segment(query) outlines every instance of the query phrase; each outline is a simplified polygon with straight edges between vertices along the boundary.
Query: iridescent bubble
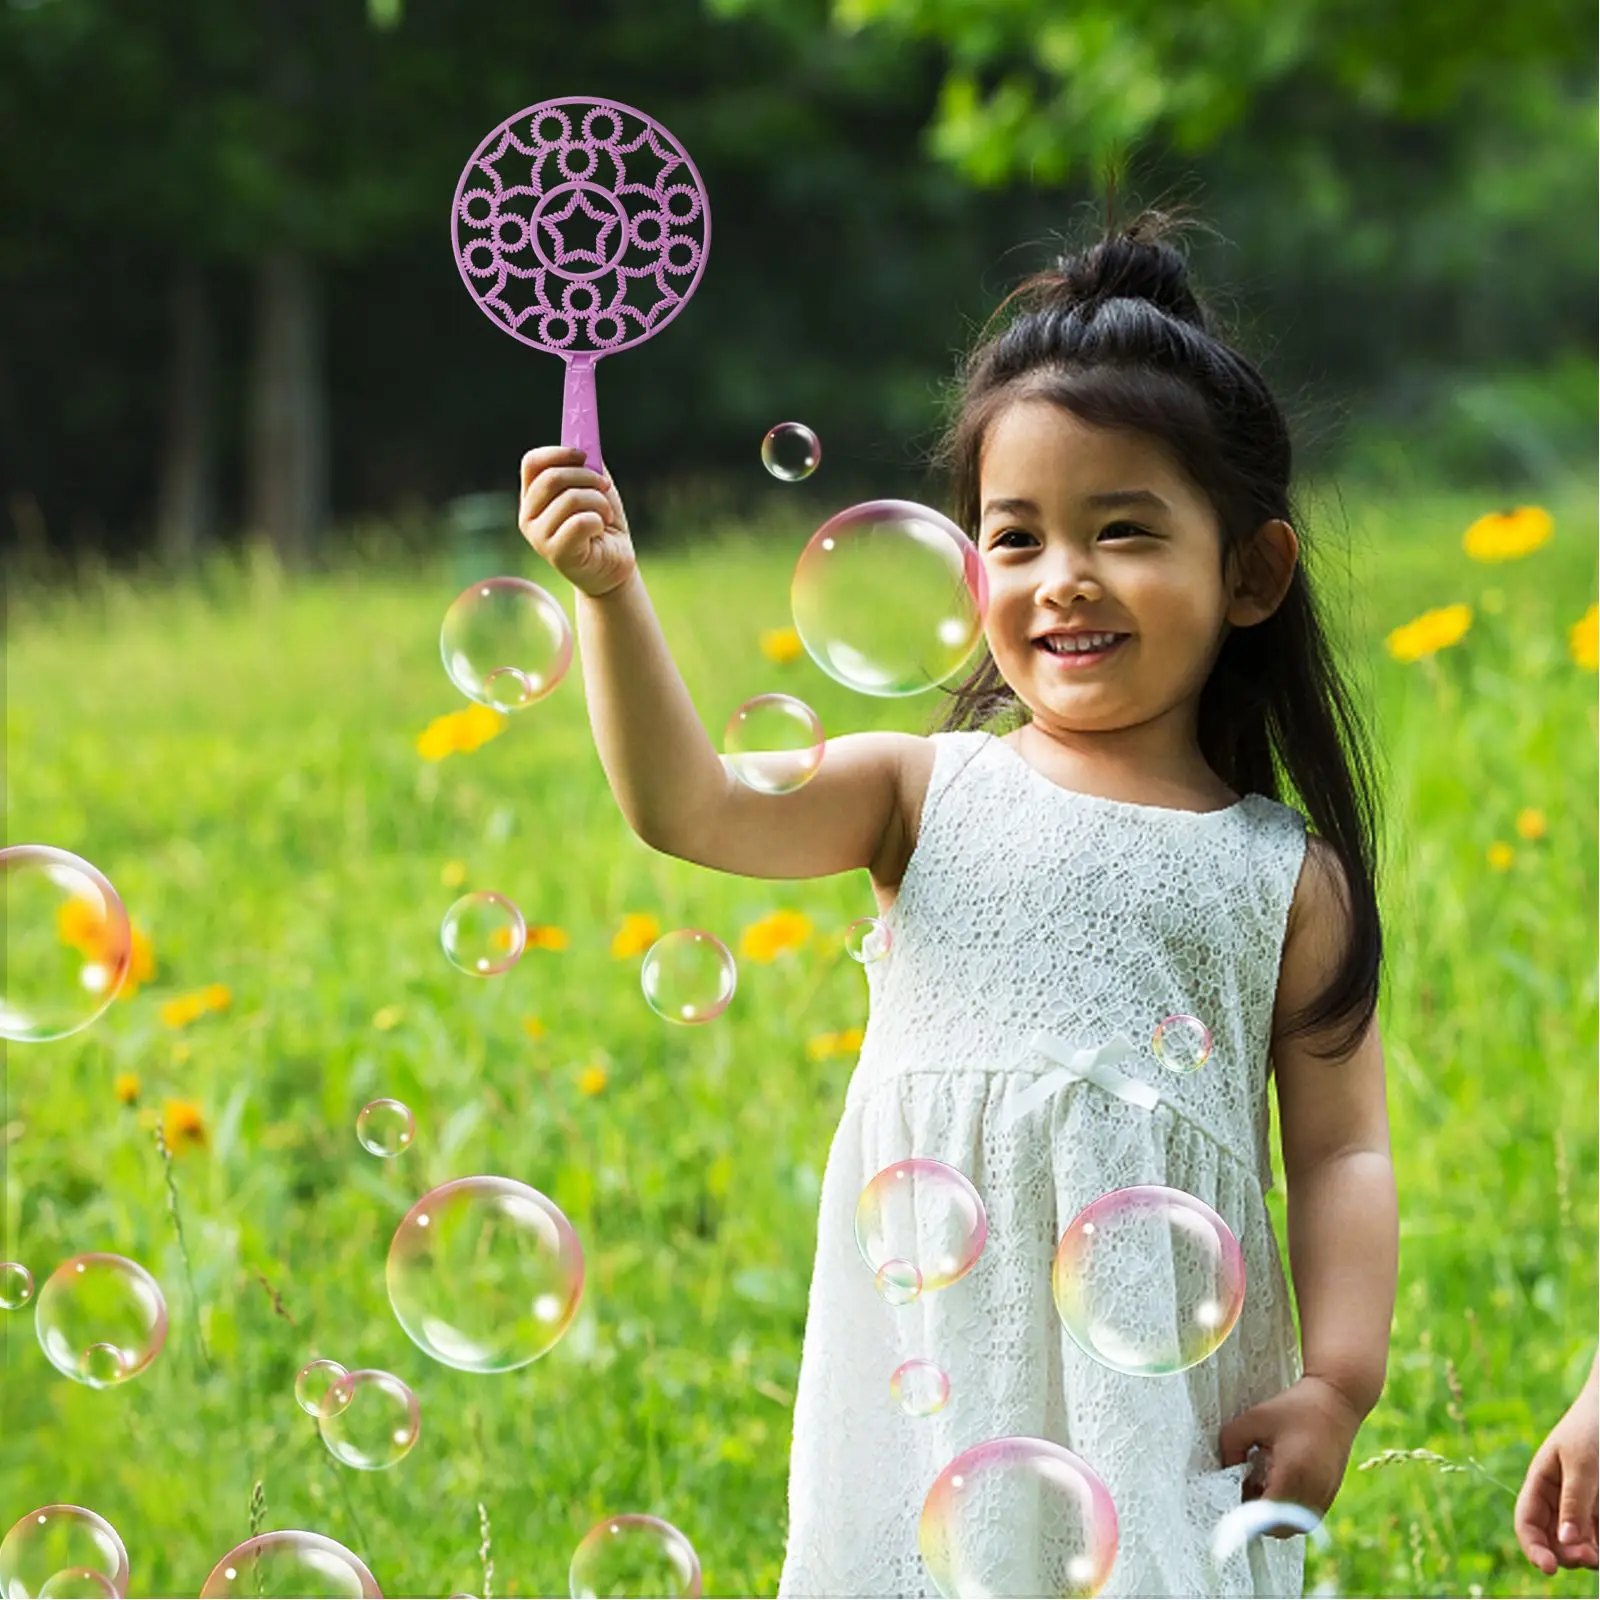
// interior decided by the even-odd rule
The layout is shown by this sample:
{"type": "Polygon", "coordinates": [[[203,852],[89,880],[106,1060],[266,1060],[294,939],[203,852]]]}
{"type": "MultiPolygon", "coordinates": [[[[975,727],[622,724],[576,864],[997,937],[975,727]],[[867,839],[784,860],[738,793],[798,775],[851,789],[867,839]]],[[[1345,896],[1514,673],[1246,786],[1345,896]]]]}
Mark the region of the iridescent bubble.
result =
{"type": "Polygon", "coordinates": [[[1028,1437],[1006,1437],[983,1442],[957,1456],[938,1477],[926,1497],[919,1525],[919,1546],[929,1574],[940,1594],[952,1600],[980,1597],[1090,1597],[1098,1594],[1110,1576],[1118,1548],[1118,1518],[1109,1490],[1091,1467],[1075,1453],[1049,1441],[1028,1437]]]}
{"type": "Polygon", "coordinates": [[[1152,1049],[1159,1063],[1168,1070],[1178,1075],[1188,1075],[1200,1069],[1210,1056],[1213,1042],[1211,1032],[1199,1018],[1186,1014],[1176,1014],[1166,1018],[1156,1026],[1152,1039],[1152,1049]]]}
{"type": "Polygon", "coordinates": [[[403,1218],[391,1243],[385,1270],[389,1299],[402,1328],[424,1352],[445,1365],[471,1372],[503,1372],[524,1366],[550,1351],[570,1325],[582,1297],[584,1278],[583,1250],[569,1220],[551,1200],[526,1184],[494,1175],[456,1179],[424,1195],[403,1218]]]}
{"type": "Polygon", "coordinates": [[[523,955],[526,945],[526,925],[521,912],[507,897],[491,891],[475,891],[459,898],[447,911],[441,927],[441,945],[452,964],[468,975],[483,977],[503,974],[523,955]]]}
{"type": "Polygon", "coordinates": [[[713,935],[696,929],[680,929],[660,937],[646,953],[641,968],[641,984],[645,999],[658,1015],[677,1024],[700,1024],[722,1015],[733,998],[738,977],[733,957],[726,945],[713,935]]]}
{"type": "Polygon", "coordinates": [[[845,947],[849,955],[864,966],[882,960],[890,951],[892,944],[892,933],[887,921],[869,916],[856,919],[847,926],[845,937],[845,947]]]}
{"type": "Polygon", "coordinates": [[[950,1389],[948,1376],[935,1363],[917,1358],[905,1362],[892,1373],[890,1386],[892,1398],[907,1415],[918,1418],[930,1416],[941,1410],[948,1401],[950,1389]]]}
{"type": "Polygon", "coordinates": [[[1233,1507],[1220,1518],[1214,1531],[1210,1551],[1212,1559],[1219,1564],[1269,1536],[1278,1537],[1294,1533],[1310,1535],[1314,1545],[1325,1548],[1331,1543],[1321,1517],[1306,1507],[1293,1503],[1258,1498],[1233,1507]]]}
{"type": "Polygon", "coordinates": [[[92,864],[65,850],[43,845],[23,844],[0,849],[0,892],[4,893],[0,929],[4,957],[0,972],[0,1038],[28,1043],[65,1038],[91,1024],[111,1002],[127,974],[132,957],[132,932],[123,903],[106,877],[92,864]]]}
{"type": "Polygon", "coordinates": [[[837,514],[816,532],[799,559],[790,590],[794,624],[808,653],[824,672],[847,687],[876,697],[902,697],[931,690],[959,669],[982,640],[988,581],[975,546],[953,522],[928,507],[896,499],[862,503],[837,514]]]}
{"type": "Polygon", "coordinates": [[[1141,1185],[1110,1191],[1083,1209],[1063,1233],[1053,1264],[1052,1287],[1057,1310],[1069,1334],[1084,1352],[1111,1369],[1129,1374],[1159,1376],[1186,1370],[1211,1356],[1234,1329],[1245,1299],[1245,1267],[1238,1241],[1225,1222],[1209,1205],[1182,1191],[1158,1185],[1141,1185]],[[1151,1293],[1158,1293],[1166,1310],[1159,1320],[1151,1314],[1151,1293]]]}
{"type": "Polygon", "coordinates": [[[348,1370],[341,1364],[328,1358],[317,1358],[308,1362],[300,1369],[295,1381],[295,1399],[302,1410],[316,1418],[326,1406],[331,1414],[340,1408],[339,1399],[348,1404],[349,1394],[347,1390],[335,1395],[333,1389],[337,1381],[348,1376],[348,1370]]]}
{"type": "Polygon", "coordinates": [[[420,1408],[415,1395],[403,1381],[391,1373],[376,1369],[355,1369],[332,1381],[317,1417],[319,1432],[330,1453],[341,1463],[366,1472],[392,1468],[411,1450],[420,1434],[420,1408]]]}
{"type": "Polygon", "coordinates": [[[379,1098],[368,1103],[358,1115],[356,1132],[359,1142],[371,1154],[382,1157],[392,1157],[404,1151],[412,1141],[415,1131],[415,1121],[411,1110],[401,1102],[390,1098],[379,1098]]]}
{"type": "Polygon", "coordinates": [[[683,1597],[687,1600],[701,1595],[701,1570],[697,1554],[688,1540],[675,1526],[659,1518],[641,1514],[624,1514],[608,1518],[591,1529],[576,1548],[569,1569],[569,1587],[573,1600],[598,1600],[602,1597],[683,1597]]]}
{"type": "Polygon", "coordinates": [[[117,1592],[110,1579],[96,1569],[69,1566],[48,1578],[38,1591],[39,1600],[115,1600],[117,1592]]]}
{"type": "Polygon", "coordinates": [[[64,1375],[90,1387],[105,1388],[137,1376],[153,1362],[165,1342],[168,1322],[164,1298],[157,1282],[143,1267],[117,1254],[97,1252],[76,1256],[62,1263],[42,1285],[34,1305],[37,1337],[49,1361],[64,1375]]]}
{"type": "Polygon", "coordinates": [[[809,476],[821,461],[820,441],[812,430],[799,422],[783,422],[771,428],[763,438],[760,457],[767,471],[773,476],[787,482],[799,481],[809,476]]]}
{"type": "Polygon", "coordinates": [[[747,700],[731,717],[724,735],[724,760],[729,769],[745,785],[764,794],[785,794],[799,789],[817,773],[823,758],[825,741],[821,723],[815,712],[801,701],[787,694],[769,693],[747,700]]]}
{"type": "Polygon", "coordinates": [[[448,609],[440,632],[441,653],[447,673],[458,689],[473,701],[510,714],[546,697],[560,682],[570,666],[573,649],[572,629],[558,601],[540,586],[518,577],[497,577],[476,582],[461,593],[448,609]]]}
{"type": "Polygon", "coordinates": [[[25,1265],[15,1262],[0,1262],[0,1310],[16,1310],[26,1305],[33,1296],[34,1281],[31,1273],[25,1265]]]}
{"type": "Polygon", "coordinates": [[[911,1262],[895,1259],[884,1262],[875,1272],[875,1285],[883,1299],[891,1305],[898,1306],[909,1304],[919,1296],[923,1285],[921,1272],[911,1262]]]}
{"type": "Polygon", "coordinates": [[[355,1554],[333,1539],[315,1532],[282,1530],[256,1535],[233,1549],[216,1564],[200,1590],[201,1600],[328,1600],[381,1600],[381,1592],[371,1572],[355,1554]]]}
{"type": "Polygon", "coordinates": [[[976,1262],[987,1238],[988,1224],[983,1201],[969,1180],[953,1166],[927,1158],[910,1158],[884,1169],[863,1190],[856,1209],[855,1230],[859,1251],[875,1274],[888,1262],[909,1262],[920,1275],[922,1293],[945,1288],[965,1275],[976,1262]]]}
{"type": "MultiPolygon", "coordinates": [[[[56,1504],[40,1507],[17,1520],[0,1543],[0,1595],[10,1600],[36,1600],[59,1575],[89,1573],[104,1581],[107,1593],[125,1596],[130,1572],[126,1550],[116,1530],[101,1515],[74,1505],[56,1504]]],[[[94,1580],[74,1577],[72,1583],[85,1584],[94,1580]]]]}

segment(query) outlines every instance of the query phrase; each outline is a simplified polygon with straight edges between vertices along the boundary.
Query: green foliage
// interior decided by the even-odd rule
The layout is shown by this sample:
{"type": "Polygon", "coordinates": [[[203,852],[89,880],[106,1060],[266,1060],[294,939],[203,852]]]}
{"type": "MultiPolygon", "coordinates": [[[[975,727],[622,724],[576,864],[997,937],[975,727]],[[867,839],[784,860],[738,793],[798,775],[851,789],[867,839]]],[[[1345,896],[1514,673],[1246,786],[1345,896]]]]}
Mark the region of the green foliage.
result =
{"type": "MultiPolygon", "coordinates": [[[[80,1037],[7,1052],[5,1241],[41,1277],[77,1249],[115,1249],[145,1262],[166,1286],[173,1332],[155,1366],[124,1388],[92,1393],[53,1374],[23,1313],[0,1317],[0,1524],[50,1500],[83,1502],[109,1516],[130,1545],[134,1594],[195,1592],[214,1561],[258,1525],[322,1529],[362,1553],[389,1594],[444,1593],[482,1583],[480,1501],[492,1521],[496,1594],[563,1593],[570,1550],[593,1520],[621,1508],[666,1515],[693,1538],[712,1594],[773,1592],[782,1554],[787,1446],[822,1167],[851,1062],[810,1057],[806,1040],[865,1021],[860,972],[825,940],[871,903],[862,876],[774,884],[719,876],[650,852],[626,830],[605,787],[575,678],[478,751],[425,765],[412,742],[431,717],[460,706],[438,663],[436,627],[458,584],[446,562],[389,555],[287,589],[270,562],[216,559],[181,588],[93,583],[76,595],[12,594],[8,646],[9,834],[77,848],[106,869],[155,945],[157,978],[80,1037]],[[473,1171],[531,1181],[567,1208],[586,1246],[590,1278],[581,1317],[549,1357],[505,1377],[472,1377],[431,1364],[401,1333],[384,1299],[383,1260],[395,1223],[425,1187],[473,1171]],[[700,1030],[667,1029],[608,944],[626,911],[725,936],[784,906],[816,922],[808,948],[744,970],[728,1016],[700,1030]],[[291,1396],[295,1370],[314,1354],[395,1370],[422,1398],[422,1440],[397,1469],[369,1476],[337,1467],[291,1396]],[[478,983],[451,970],[436,945],[451,860],[571,937],[566,951],[531,950],[505,978],[478,983]],[[193,1274],[185,1275],[160,1156],[138,1116],[180,1096],[203,1108],[210,1146],[177,1153],[172,1170],[193,1274]],[[393,1162],[367,1157],[353,1137],[357,1110],[380,1093],[403,1098],[418,1115],[416,1143],[393,1162]],[[234,1001],[176,1033],[160,1022],[161,1001],[220,981],[234,1001]],[[139,1075],[140,1107],[116,1103],[114,1076],[139,1075]],[[585,1098],[578,1072],[604,1065],[605,1090],[585,1098]]],[[[1468,562],[1459,534],[1487,506],[1467,493],[1374,494],[1347,485],[1352,546],[1316,512],[1319,580],[1376,714],[1388,774],[1387,979],[1382,1012],[1402,1221],[1400,1294],[1386,1396],[1364,1426],[1331,1522],[1334,1579],[1345,1594],[1592,1594],[1584,1574],[1545,1581],[1515,1551],[1510,1496],[1478,1471],[1447,1474],[1425,1456],[1360,1470],[1384,1451],[1428,1451],[1516,1486],[1537,1443],[1577,1390],[1595,1343],[1595,679],[1570,660],[1566,632],[1594,593],[1595,506],[1585,487],[1550,494],[1558,532],[1549,547],[1501,569],[1468,562]],[[1432,661],[1402,668],[1380,649],[1389,628],[1459,598],[1478,608],[1468,637],[1432,661]],[[1545,838],[1524,843],[1514,824],[1528,805],[1548,818],[1545,838]],[[1516,848],[1508,871],[1484,863],[1496,838],[1516,848]]],[[[925,727],[934,706],[851,697],[804,659],[780,668],[762,658],[758,630],[786,624],[790,567],[806,530],[785,508],[761,528],[705,532],[645,566],[665,627],[710,730],[751,693],[783,687],[810,701],[828,728],[925,727]]]]}

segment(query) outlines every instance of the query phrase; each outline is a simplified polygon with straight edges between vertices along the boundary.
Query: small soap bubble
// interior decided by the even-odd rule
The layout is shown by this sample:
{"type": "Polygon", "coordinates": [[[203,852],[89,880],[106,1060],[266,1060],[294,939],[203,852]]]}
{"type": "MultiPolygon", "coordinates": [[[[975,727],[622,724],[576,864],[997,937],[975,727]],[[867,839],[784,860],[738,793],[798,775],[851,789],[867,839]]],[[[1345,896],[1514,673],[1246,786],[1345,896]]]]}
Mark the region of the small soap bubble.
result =
{"type": "Polygon", "coordinates": [[[761,459],[767,471],[773,476],[785,482],[795,482],[808,478],[820,463],[821,449],[819,440],[811,429],[798,422],[783,422],[770,429],[764,437],[761,446],[761,459]]]}
{"type": "Polygon", "coordinates": [[[294,1392],[297,1403],[307,1414],[316,1418],[326,1406],[331,1414],[339,1409],[339,1398],[348,1404],[349,1390],[341,1390],[337,1396],[332,1391],[337,1381],[348,1376],[348,1370],[341,1364],[328,1358],[317,1358],[306,1363],[296,1376],[294,1392]]]}
{"type": "Polygon", "coordinates": [[[909,1304],[919,1296],[922,1289],[922,1275],[915,1265],[907,1261],[893,1259],[884,1262],[875,1272],[875,1286],[884,1300],[891,1305],[898,1306],[909,1304]]]}
{"type": "Polygon", "coordinates": [[[168,1322],[165,1301],[158,1283],[143,1267],[119,1255],[97,1252],[76,1256],[62,1263],[42,1285],[35,1302],[36,1335],[48,1359],[63,1375],[92,1388],[107,1388],[138,1375],[153,1362],[165,1342],[168,1322]]]}
{"type": "Polygon", "coordinates": [[[1330,1538],[1323,1520],[1315,1512],[1299,1504],[1258,1498],[1229,1509],[1219,1520],[1214,1531],[1209,1553],[1214,1569],[1219,1569],[1237,1554],[1245,1553],[1266,1541],[1298,1533],[1309,1536],[1305,1575],[1309,1600],[1330,1600],[1339,1593],[1332,1577],[1312,1582],[1315,1570],[1331,1568],[1330,1538]]]}
{"type": "Polygon", "coordinates": [[[448,910],[441,926],[441,944],[448,959],[462,972],[479,977],[499,975],[510,969],[524,952],[526,945],[526,925],[521,912],[507,897],[491,891],[475,891],[459,898],[448,910]]]}
{"type": "Polygon", "coordinates": [[[129,1573],[128,1557],[122,1541],[111,1524],[92,1510],[72,1505],[58,1504],[40,1507],[17,1520],[0,1543],[0,1595],[15,1600],[58,1594],[65,1600],[72,1595],[126,1595],[129,1573]]]}
{"type": "Polygon", "coordinates": [[[659,1518],[641,1514],[621,1514],[606,1519],[591,1529],[577,1546],[569,1567],[569,1587],[573,1600],[599,1600],[608,1597],[663,1597],[667,1600],[692,1600],[702,1594],[699,1558],[688,1539],[675,1526],[659,1518]]]}
{"type": "Polygon", "coordinates": [[[825,748],[823,728],[814,710],[795,697],[772,692],[747,700],[731,717],[724,734],[724,760],[737,779],[758,792],[775,795],[793,792],[810,780],[820,768],[825,748]]]}
{"type": "Polygon", "coordinates": [[[869,1268],[876,1274],[888,1262],[910,1263],[920,1275],[922,1293],[946,1288],[971,1270],[983,1248],[989,1228],[982,1199],[966,1176],[948,1164],[927,1158],[909,1158],[884,1169],[863,1190],[856,1209],[855,1228],[858,1247],[869,1268]]]}
{"type": "Polygon", "coordinates": [[[1179,1075],[1187,1075],[1199,1070],[1210,1057],[1213,1041],[1211,1032],[1201,1020],[1189,1014],[1175,1014],[1162,1020],[1155,1029],[1152,1038],[1152,1048],[1158,1062],[1169,1071],[1179,1075]]]}
{"type": "Polygon", "coordinates": [[[296,1530],[281,1530],[255,1535],[221,1557],[200,1590],[201,1600],[331,1600],[381,1600],[381,1592],[371,1572],[357,1556],[335,1540],[322,1534],[296,1530]]]}
{"type": "Polygon", "coordinates": [[[366,1472],[392,1468],[411,1450],[420,1434],[420,1409],[416,1396],[403,1381],[391,1373],[376,1369],[355,1369],[331,1382],[317,1416],[319,1432],[330,1453],[341,1463],[366,1472]]]}
{"type": "Polygon", "coordinates": [[[880,499],[838,513],[815,533],[798,560],[790,590],[794,625],[808,654],[826,674],[853,690],[874,696],[899,697],[930,691],[957,671],[980,644],[987,601],[987,578],[976,548],[960,528],[935,510],[910,502],[880,499]]]}
{"type": "Polygon", "coordinates": [[[881,919],[869,916],[853,920],[846,929],[845,947],[849,955],[860,964],[865,965],[880,961],[888,954],[892,944],[892,935],[889,925],[881,919]]]}
{"type": "Polygon", "coordinates": [[[400,1101],[390,1098],[380,1098],[367,1103],[358,1115],[356,1131],[359,1142],[371,1154],[381,1157],[392,1157],[404,1151],[412,1142],[415,1132],[415,1120],[409,1108],[400,1101]]]}
{"type": "Polygon", "coordinates": [[[948,1376],[934,1363],[920,1359],[911,1359],[902,1364],[891,1376],[890,1388],[892,1398],[908,1416],[919,1418],[930,1416],[941,1410],[948,1401],[950,1389],[948,1376]]]}
{"type": "Polygon", "coordinates": [[[0,849],[0,893],[3,897],[0,943],[0,1038],[29,1043],[62,1039],[90,1025],[109,1006],[127,974],[132,958],[132,931],[122,901],[106,877],[92,864],[65,850],[43,845],[23,844],[0,849]]]}
{"type": "Polygon", "coordinates": [[[0,1262],[0,1310],[16,1310],[22,1308],[31,1300],[34,1290],[34,1281],[31,1273],[25,1265],[15,1262],[0,1262]]]}
{"type": "Polygon", "coordinates": [[[461,593],[447,611],[440,633],[441,656],[451,680],[468,699],[506,713],[521,710],[550,694],[570,667],[573,650],[572,629],[560,604],[542,587],[521,578],[497,577],[476,582],[461,593]]]}
{"type": "Polygon", "coordinates": [[[933,1583],[946,1600],[996,1596],[1089,1597],[1097,1595],[1110,1577],[1118,1547],[1118,1516],[1108,1488],[1086,1461],[1060,1445],[1037,1437],[1004,1437],[980,1443],[955,1458],[936,1479],[925,1500],[919,1526],[919,1549],[933,1583]]]}
{"type": "Polygon", "coordinates": [[[1053,1263],[1052,1288],[1057,1310],[1069,1334],[1084,1351],[1107,1368],[1132,1375],[1161,1376],[1186,1370],[1211,1356],[1232,1332],[1244,1303],[1245,1267],[1238,1241],[1223,1219],[1208,1205],[1188,1193],[1158,1185],[1140,1185],[1110,1191],[1083,1209],[1064,1231],[1053,1263]],[[1149,1313],[1151,1280],[1162,1283],[1173,1314],[1157,1321],[1149,1313]]]}
{"type": "Polygon", "coordinates": [[[528,1185],[504,1177],[478,1176],[454,1180],[424,1195],[398,1225],[386,1260],[386,1282],[392,1308],[406,1334],[428,1355],[448,1366],[471,1372],[503,1372],[526,1366],[556,1345],[575,1315],[583,1293],[585,1259],[576,1233],[559,1206],[528,1185]]]}
{"type": "Polygon", "coordinates": [[[699,1024],[712,1020],[726,1011],[736,989],[737,973],[731,950],[713,935],[696,929],[681,929],[660,937],[646,953],[641,968],[641,984],[645,999],[658,1015],[677,1024],[699,1024]]]}

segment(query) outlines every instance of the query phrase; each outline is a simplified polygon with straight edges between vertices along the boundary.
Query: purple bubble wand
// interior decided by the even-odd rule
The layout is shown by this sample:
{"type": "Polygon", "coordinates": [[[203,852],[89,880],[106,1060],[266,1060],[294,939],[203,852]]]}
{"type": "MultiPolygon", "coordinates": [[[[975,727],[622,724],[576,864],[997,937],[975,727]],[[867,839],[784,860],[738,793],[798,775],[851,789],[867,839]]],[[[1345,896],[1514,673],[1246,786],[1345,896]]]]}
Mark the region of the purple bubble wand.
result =
{"type": "Polygon", "coordinates": [[[619,103],[584,96],[543,101],[508,118],[483,140],[461,175],[452,205],[452,235],[457,265],[474,300],[499,327],[525,344],[559,355],[566,364],[561,444],[583,450],[592,470],[603,471],[595,392],[595,362],[652,336],[677,314],[699,283],[710,246],[709,200],[698,171],[678,141],[650,116],[619,103]]]}

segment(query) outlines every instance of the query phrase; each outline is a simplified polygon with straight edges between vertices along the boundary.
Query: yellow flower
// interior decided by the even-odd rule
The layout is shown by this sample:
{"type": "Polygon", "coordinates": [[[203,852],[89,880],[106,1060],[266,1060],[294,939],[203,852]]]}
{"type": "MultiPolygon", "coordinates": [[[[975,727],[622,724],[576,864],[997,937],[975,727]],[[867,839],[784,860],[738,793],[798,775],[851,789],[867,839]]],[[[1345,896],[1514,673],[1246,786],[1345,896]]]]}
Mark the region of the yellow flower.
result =
{"type": "Polygon", "coordinates": [[[379,1031],[391,1031],[403,1018],[403,1008],[395,1003],[382,1007],[374,1013],[371,1020],[374,1027],[379,1031]]]}
{"type": "Polygon", "coordinates": [[[1569,647],[1575,663],[1581,668],[1588,671],[1600,670],[1600,606],[1591,604],[1582,618],[1569,629],[1569,647]]]}
{"type": "Polygon", "coordinates": [[[197,1019],[206,1009],[203,996],[198,993],[173,998],[163,1002],[159,1009],[160,1020],[169,1028],[180,1028],[197,1019]]]}
{"type": "Polygon", "coordinates": [[[847,1055],[859,1052],[864,1038],[864,1030],[858,1026],[846,1030],[815,1035],[807,1042],[807,1054],[810,1059],[817,1061],[840,1055],[847,1055]]]}
{"type": "Polygon", "coordinates": [[[577,1082],[580,1093],[589,1097],[596,1096],[606,1088],[609,1077],[604,1066],[597,1063],[592,1063],[582,1069],[578,1076],[577,1082]]]}
{"type": "Polygon", "coordinates": [[[455,751],[455,728],[451,714],[435,718],[415,740],[415,747],[424,760],[437,762],[455,751]]]}
{"type": "Polygon", "coordinates": [[[746,928],[741,935],[740,954],[744,959],[769,963],[786,951],[802,948],[813,931],[813,923],[803,913],[787,910],[779,910],[746,928]]]}
{"type": "Polygon", "coordinates": [[[1488,514],[1473,522],[1463,535],[1463,547],[1468,556],[1480,562],[1492,563],[1521,558],[1545,544],[1553,533],[1553,520],[1549,512],[1541,507],[1526,506],[1488,514]]]}
{"type": "Polygon", "coordinates": [[[530,1039],[539,1040],[545,1037],[547,1032],[546,1027],[538,1016],[530,1015],[522,1019],[521,1025],[524,1032],[530,1039]]]}
{"type": "Polygon", "coordinates": [[[644,953],[660,936],[660,923],[653,915],[640,913],[626,913],[622,925],[611,941],[611,953],[614,959],[627,959],[644,953]]]}
{"type": "Polygon", "coordinates": [[[452,859],[444,864],[440,876],[441,883],[446,887],[458,887],[465,881],[468,871],[467,863],[458,859],[452,859]]]}
{"type": "Polygon", "coordinates": [[[116,998],[128,999],[137,993],[141,983],[149,980],[155,973],[153,948],[148,937],[137,928],[129,924],[129,948],[124,952],[97,904],[76,895],[57,908],[57,930],[60,941],[84,957],[87,962],[106,969],[99,986],[102,990],[110,972],[126,956],[128,965],[116,998]]]}
{"type": "Polygon", "coordinates": [[[1463,603],[1427,611],[1412,621],[1393,630],[1386,638],[1386,647],[1396,660],[1406,663],[1413,662],[1458,642],[1469,629],[1472,619],[1471,607],[1463,603]]]}
{"type": "Polygon", "coordinates": [[[128,999],[138,992],[139,985],[150,980],[155,974],[155,963],[152,944],[148,937],[137,927],[131,927],[131,952],[129,969],[117,996],[121,999],[128,999]]]}
{"type": "Polygon", "coordinates": [[[1536,808],[1529,807],[1522,810],[1518,815],[1515,825],[1517,833],[1525,840],[1533,841],[1543,838],[1547,832],[1547,821],[1543,813],[1536,808]]]}
{"type": "Polygon", "coordinates": [[[764,630],[760,636],[760,647],[764,656],[775,664],[784,665],[796,659],[803,653],[803,644],[797,631],[793,626],[764,630]]]}
{"type": "Polygon", "coordinates": [[[209,986],[203,991],[201,997],[207,1009],[218,1011],[229,1009],[232,997],[230,988],[224,984],[217,983],[209,986]]]}
{"type": "Polygon", "coordinates": [[[1504,841],[1496,840],[1487,848],[1486,857],[1489,865],[1496,871],[1505,871],[1513,864],[1514,852],[1511,846],[1504,841]]]}
{"type": "Polygon", "coordinates": [[[504,731],[509,725],[509,717],[488,707],[475,704],[455,714],[455,749],[462,752],[470,752],[504,731]]]}
{"type": "Polygon", "coordinates": [[[566,950],[569,945],[569,938],[566,932],[558,926],[548,925],[530,925],[527,930],[527,947],[555,951],[566,950]]]}
{"type": "Polygon", "coordinates": [[[169,1099],[163,1107],[163,1132],[168,1149],[176,1156],[189,1148],[205,1148],[208,1137],[203,1111],[195,1102],[181,1099],[169,1099]]]}
{"type": "Polygon", "coordinates": [[[114,1077],[113,1092],[117,1100],[125,1105],[134,1105],[139,1098],[141,1083],[139,1076],[132,1072],[121,1072],[114,1077]]]}

